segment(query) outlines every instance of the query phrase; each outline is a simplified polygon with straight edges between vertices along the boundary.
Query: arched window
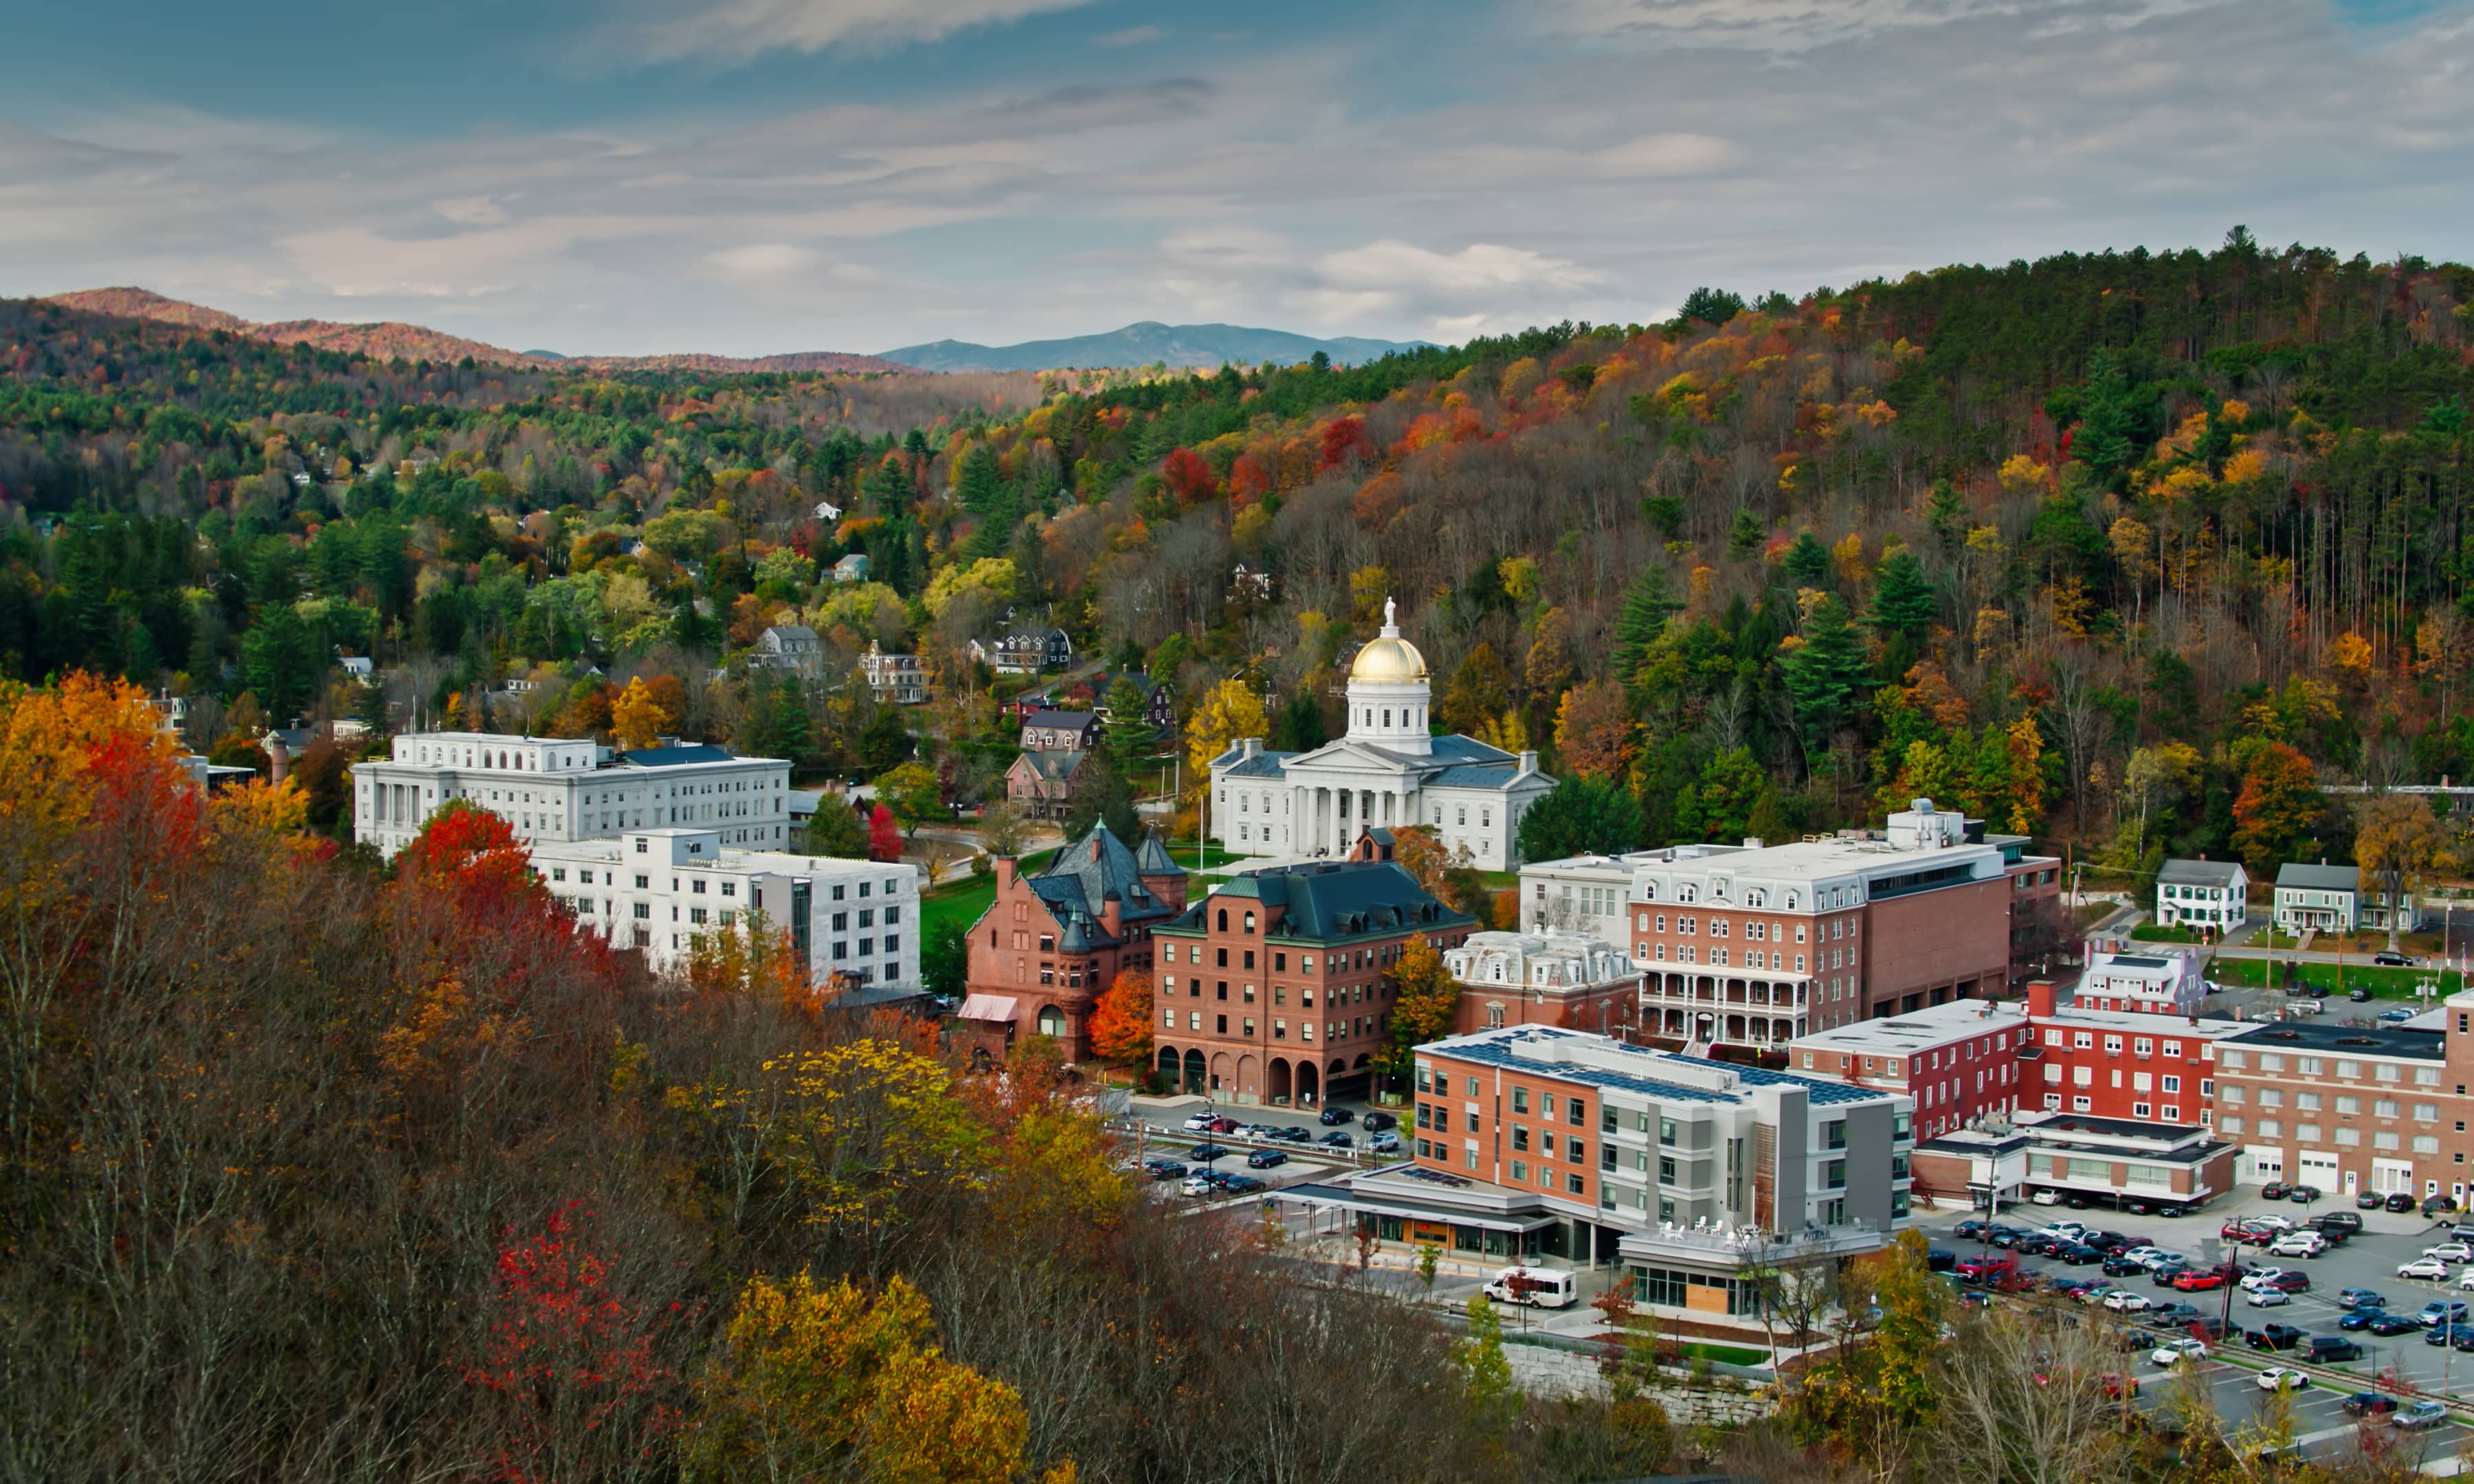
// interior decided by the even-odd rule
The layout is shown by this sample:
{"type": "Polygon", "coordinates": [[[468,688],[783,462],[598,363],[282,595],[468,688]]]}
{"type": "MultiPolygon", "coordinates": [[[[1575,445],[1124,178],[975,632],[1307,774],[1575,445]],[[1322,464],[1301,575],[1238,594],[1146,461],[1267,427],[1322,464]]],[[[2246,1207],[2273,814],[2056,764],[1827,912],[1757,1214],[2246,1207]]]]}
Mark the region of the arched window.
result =
{"type": "Polygon", "coordinates": [[[1065,1019],[1060,1010],[1053,1006],[1041,1008],[1037,1017],[1039,1034],[1051,1037],[1062,1037],[1065,1032],[1065,1019]]]}
{"type": "Polygon", "coordinates": [[[1686,903],[1689,903],[1695,900],[1695,888],[1689,884],[1679,885],[1677,900],[1686,903]]]}
{"type": "Polygon", "coordinates": [[[1500,1002],[1491,1002],[1488,1006],[1488,1024],[1490,1028],[1501,1028],[1505,1022],[1504,1008],[1500,1002]]]}
{"type": "Polygon", "coordinates": [[[1796,909],[1798,904],[1798,895],[1791,891],[1784,896],[1784,908],[1791,911],[1796,909]]]}
{"type": "Polygon", "coordinates": [[[1217,918],[1217,931],[1225,932],[1228,928],[1228,915],[1225,908],[1219,910],[1217,918]]]}
{"type": "Polygon", "coordinates": [[[1243,919],[1244,932],[1249,935],[1254,934],[1256,927],[1256,917],[1252,912],[1246,912],[1243,919]]]}
{"type": "Polygon", "coordinates": [[[1652,902],[1658,900],[1659,886],[1655,880],[1641,882],[1642,900],[1652,902]]]}
{"type": "Polygon", "coordinates": [[[1765,905],[1766,894],[1757,889],[1748,892],[1746,898],[1746,905],[1751,908],[1760,908],[1765,905]]]}

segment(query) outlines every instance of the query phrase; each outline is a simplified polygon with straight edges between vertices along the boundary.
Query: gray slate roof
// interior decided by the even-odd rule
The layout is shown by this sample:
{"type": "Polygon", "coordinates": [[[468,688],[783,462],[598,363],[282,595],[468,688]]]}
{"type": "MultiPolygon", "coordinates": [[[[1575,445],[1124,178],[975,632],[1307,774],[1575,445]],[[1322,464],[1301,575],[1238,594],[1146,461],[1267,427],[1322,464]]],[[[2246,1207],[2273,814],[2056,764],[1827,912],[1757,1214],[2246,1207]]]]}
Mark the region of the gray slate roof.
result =
{"type": "Polygon", "coordinates": [[[2157,876],[2159,884],[2194,885],[2224,888],[2232,886],[2239,864],[2234,862],[2178,859],[2168,859],[2157,876]]]}
{"type": "Polygon", "coordinates": [[[2360,872],[2357,866],[2348,865],[2333,866],[2289,862],[2280,866],[2275,885],[2280,889],[2292,888],[2354,892],[2360,890],[2360,872]]]}
{"type": "Polygon", "coordinates": [[[1158,836],[1147,832],[1137,853],[1137,869],[1143,875],[1182,874],[1184,870],[1176,864],[1158,836]]]}
{"type": "Polygon", "coordinates": [[[1045,778],[1053,781],[1061,781],[1069,778],[1088,754],[1079,750],[1053,750],[1049,751],[1031,751],[1020,754],[1020,759],[1045,778]]]}
{"type": "Polygon", "coordinates": [[[1082,839],[1060,849],[1048,867],[1026,882],[1066,930],[1059,948],[1077,953],[1117,943],[1098,922],[1108,899],[1119,901],[1121,923],[1144,922],[1171,916],[1171,907],[1143,885],[1136,856],[1102,824],[1082,839]]]}
{"type": "MultiPolygon", "coordinates": [[[[1324,942],[1371,935],[1394,935],[1419,927],[1452,927],[1474,924],[1475,919],[1449,909],[1426,893],[1403,868],[1393,862],[1346,862],[1276,867],[1246,873],[1230,880],[1211,896],[1251,898],[1286,911],[1273,937],[1324,942]]],[[[1174,927],[1201,932],[1208,897],[1178,918],[1174,927]]]]}
{"type": "Polygon", "coordinates": [[[1023,725],[1028,729],[1039,729],[1079,730],[1090,725],[1096,714],[1090,711],[1042,710],[1031,714],[1023,725]]]}

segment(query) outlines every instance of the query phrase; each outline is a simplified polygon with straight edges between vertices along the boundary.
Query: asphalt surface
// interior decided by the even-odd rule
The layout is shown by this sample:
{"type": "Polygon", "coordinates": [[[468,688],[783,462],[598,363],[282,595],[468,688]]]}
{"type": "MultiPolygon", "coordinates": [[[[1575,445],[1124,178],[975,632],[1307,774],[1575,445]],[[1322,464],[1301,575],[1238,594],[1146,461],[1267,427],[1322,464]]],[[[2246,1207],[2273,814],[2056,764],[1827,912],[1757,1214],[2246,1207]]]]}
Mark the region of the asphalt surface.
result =
{"type": "MultiPolygon", "coordinates": [[[[2231,1324],[2241,1331],[2278,1322],[2315,1335],[2340,1336],[2364,1347],[2362,1359],[2331,1366],[2307,1366],[2312,1383],[2293,1395],[2295,1442],[2308,1457],[2350,1453],[2358,1445],[2357,1424],[2340,1409],[2346,1395],[2379,1389],[2379,1377],[2389,1371],[2416,1391],[2454,1400],[2474,1400],[2474,1353],[2427,1344],[2425,1330],[2383,1338],[2340,1328],[2336,1293],[2350,1286],[2371,1289],[2388,1298],[2387,1310],[2411,1315],[2435,1299],[2465,1302],[2474,1309],[2474,1293],[2457,1285],[2474,1265],[2454,1262],[2446,1283],[2397,1279],[2395,1268],[2448,1238],[2450,1221],[2427,1222],[2418,1216],[2360,1211],[2365,1230],[2316,1258],[2269,1257],[2254,1247],[2240,1248],[2243,1264],[2300,1270],[2312,1285],[2282,1305],[2253,1306],[2237,1291],[2231,1299],[2231,1324]]],[[[2322,1201],[2306,1208],[2263,1200],[2251,1189],[2202,1213],[2171,1219],[2019,1205],[1999,1218],[2008,1225],[2032,1229],[2050,1219],[2076,1219],[2096,1228],[2145,1237],[2203,1266],[2224,1259],[2230,1245],[2218,1235],[2220,1226],[2235,1215],[2276,1214],[2296,1220],[2334,1209],[2353,1209],[2350,1203],[2322,1201]]],[[[2256,1372],[2269,1365],[2296,1365],[2293,1352],[2252,1352],[2235,1336],[2202,1364],[2221,1417],[2229,1426],[2251,1421],[2265,1397],[2256,1372]]],[[[2157,1285],[2147,1275],[2104,1279],[2098,1266],[2074,1267],[2048,1258],[2021,1258],[2024,1272],[2102,1281],[2160,1303],[2188,1302],[2206,1315],[2225,1316],[2228,1295],[2222,1290],[2184,1294],[2157,1285]]],[[[2409,1460],[2440,1458],[2474,1440],[2474,1430],[2455,1422],[2446,1426],[2393,1435],[2409,1460]]],[[[2143,1352],[2124,1358],[2142,1380],[2142,1405],[2161,1408],[2171,1392],[2171,1377],[2143,1352]]],[[[1937,1246],[1965,1257],[1981,1250],[1978,1243],[1955,1241],[1949,1230],[1968,1212],[1943,1212],[1918,1222],[1937,1246]]],[[[2093,1316],[2102,1308],[2062,1302],[2061,1309],[2093,1316]]]]}

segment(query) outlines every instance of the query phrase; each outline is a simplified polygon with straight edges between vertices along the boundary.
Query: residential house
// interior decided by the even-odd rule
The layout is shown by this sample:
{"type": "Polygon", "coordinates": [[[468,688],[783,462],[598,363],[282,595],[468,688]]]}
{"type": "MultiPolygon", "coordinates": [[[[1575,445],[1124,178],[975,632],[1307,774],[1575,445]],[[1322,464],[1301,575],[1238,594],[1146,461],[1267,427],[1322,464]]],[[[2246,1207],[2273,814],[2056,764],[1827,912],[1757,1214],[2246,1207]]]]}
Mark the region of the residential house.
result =
{"type": "Polygon", "coordinates": [[[1027,750],[1016,756],[1006,773],[1007,798],[1033,818],[1062,819],[1072,811],[1075,790],[1088,775],[1083,766],[1092,754],[1084,750],[1027,750]]]}
{"type": "Polygon", "coordinates": [[[751,664],[765,668],[782,670],[812,678],[821,673],[826,658],[822,640],[811,627],[804,625],[777,625],[768,628],[761,634],[749,657],[751,664]]]}
{"type": "Polygon", "coordinates": [[[1071,668],[1074,651],[1069,637],[1060,628],[1042,629],[1014,628],[991,639],[973,639],[967,647],[971,659],[985,664],[999,675],[1037,675],[1045,671],[1071,668]]]}
{"type": "Polygon", "coordinates": [[[2330,866],[2323,861],[2317,864],[2289,862],[2281,865],[2274,889],[2274,920],[2277,929],[2291,934],[2310,930],[2347,933],[2363,927],[2359,868],[2351,865],[2330,866]]]}
{"type": "Polygon", "coordinates": [[[2242,926],[2246,921],[2248,878],[2240,861],[2170,859],[2157,874],[2155,920],[2160,926],[2188,928],[2212,937],[2242,926]]]}
{"type": "Polygon", "coordinates": [[[861,553],[853,553],[840,558],[831,569],[833,581],[838,584],[865,582],[868,578],[870,565],[868,557],[861,553]]]}
{"type": "Polygon", "coordinates": [[[921,705],[929,699],[929,690],[926,670],[918,655],[885,654],[872,641],[869,651],[860,658],[861,670],[878,701],[897,705],[921,705]]]}
{"type": "Polygon", "coordinates": [[[1087,751],[1098,747],[1102,732],[1102,723],[1097,713],[1089,711],[1043,710],[1032,714],[1025,723],[1019,744],[1025,751],[1087,751]]]}
{"type": "Polygon", "coordinates": [[[1122,677],[1103,669],[1092,674],[1029,689],[1001,704],[1003,712],[1020,722],[1041,710],[1090,710],[1106,723],[1115,719],[1105,699],[1120,678],[1129,680],[1143,695],[1143,717],[1156,733],[1165,733],[1176,725],[1171,688],[1139,672],[1126,672],[1122,677]]]}

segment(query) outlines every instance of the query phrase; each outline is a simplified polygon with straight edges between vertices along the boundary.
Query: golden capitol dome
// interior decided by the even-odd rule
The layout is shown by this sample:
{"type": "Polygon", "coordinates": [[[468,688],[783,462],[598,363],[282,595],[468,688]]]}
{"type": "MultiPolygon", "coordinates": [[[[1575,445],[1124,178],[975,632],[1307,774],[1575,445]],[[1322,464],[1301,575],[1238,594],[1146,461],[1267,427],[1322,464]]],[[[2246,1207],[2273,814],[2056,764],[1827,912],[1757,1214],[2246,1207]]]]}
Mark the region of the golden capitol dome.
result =
{"type": "Polygon", "coordinates": [[[1351,680],[1381,683],[1405,683],[1428,680],[1428,670],[1422,656],[1416,646],[1399,636],[1394,601],[1387,599],[1381,635],[1364,645],[1356,656],[1351,668],[1351,680]]]}

